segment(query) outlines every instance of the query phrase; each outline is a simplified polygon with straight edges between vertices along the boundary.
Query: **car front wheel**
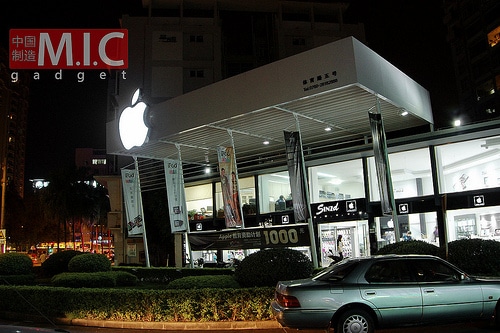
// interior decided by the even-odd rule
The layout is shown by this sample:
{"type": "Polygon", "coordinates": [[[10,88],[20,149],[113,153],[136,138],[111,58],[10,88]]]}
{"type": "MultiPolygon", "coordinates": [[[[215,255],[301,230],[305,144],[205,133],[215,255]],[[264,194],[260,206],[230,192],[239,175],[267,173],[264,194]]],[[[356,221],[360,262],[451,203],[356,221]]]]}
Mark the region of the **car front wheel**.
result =
{"type": "Polygon", "coordinates": [[[351,309],[343,313],[340,317],[335,330],[335,333],[374,333],[374,323],[372,317],[365,311],[361,309],[351,309]]]}

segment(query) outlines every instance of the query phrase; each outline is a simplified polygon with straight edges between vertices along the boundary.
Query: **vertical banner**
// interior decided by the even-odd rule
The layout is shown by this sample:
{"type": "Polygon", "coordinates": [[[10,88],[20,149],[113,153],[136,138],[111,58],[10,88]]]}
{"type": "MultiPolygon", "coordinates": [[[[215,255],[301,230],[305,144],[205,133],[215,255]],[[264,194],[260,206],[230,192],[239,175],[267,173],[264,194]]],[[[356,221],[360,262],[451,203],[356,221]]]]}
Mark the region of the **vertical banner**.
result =
{"type": "Polygon", "coordinates": [[[306,221],[309,217],[309,211],[307,208],[307,204],[305,186],[306,186],[303,162],[302,150],[302,146],[299,132],[292,132],[284,131],[286,155],[287,155],[287,162],[291,188],[294,211],[294,217],[296,222],[301,221],[306,221]]]}
{"type": "Polygon", "coordinates": [[[242,219],[242,212],[239,197],[239,189],[234,152],[233,147],[218,147],[218,158],[221,182],[222,195],[223,199],[225,222],[227,228],[241,227],[243,226],[242,219]]]}
{"type": "Polygon", "coordinates": [[[378,181],[382,212],[385,215],[392,215],[393,209],[392,201],[394,200],[393,195],[390,168],[387,152],[386,140],[381,113],[375,113],[369,112],[369,116],[372,135],[374,153],[374,157],[378,181]]]}
{"type": "Polygon", "coordinates": [[[121,169],[125,206],[126,210],[127,224],[128,235],[142,235],[144,230],[142,199],[138,179],[139,176],[137,170],[127,170],[121,169]]]}
{"type": "Polygon", "coordinates": [[[171,229],[172,233],[179,232],[187,231],[187,215],[184,185],[182,165],[181,160],[164,159],[164,165],[166,184],[171,229]]]}

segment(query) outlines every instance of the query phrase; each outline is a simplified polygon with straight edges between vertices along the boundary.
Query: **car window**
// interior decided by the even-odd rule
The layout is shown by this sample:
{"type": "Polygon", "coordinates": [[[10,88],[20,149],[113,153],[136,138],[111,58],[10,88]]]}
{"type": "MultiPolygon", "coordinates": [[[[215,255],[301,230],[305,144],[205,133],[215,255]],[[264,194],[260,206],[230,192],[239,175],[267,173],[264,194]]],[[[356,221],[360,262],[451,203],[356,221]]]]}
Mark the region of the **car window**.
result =
{"type": "Polygon", "coordinates": [[[424,282],[432,282],[455,281],[460,281],[460,275],[462,274],[451,267],[437,260],[427,259],[420,259],[412,261],[411,267],[415,270],[416,274],[417,281],[424,282]]]}
{"type": "Polygon", "coordinates": [[[408,282],[412,281],[411,273],[407,266],[405,262],[401,260],[386,260],[376,262],[368,269],[365,275],[366,280],[371,283],[385,283],[404,282],[408,282]]]}
{"type": "Polygon", "coordinates": [[[342,280],[351,272],[356,268],[360,261],[343,261],[341,262],[329,267],[318,274],[314,279],[325,281],[325,280],[334,281],[338,281],[342,280]]]}

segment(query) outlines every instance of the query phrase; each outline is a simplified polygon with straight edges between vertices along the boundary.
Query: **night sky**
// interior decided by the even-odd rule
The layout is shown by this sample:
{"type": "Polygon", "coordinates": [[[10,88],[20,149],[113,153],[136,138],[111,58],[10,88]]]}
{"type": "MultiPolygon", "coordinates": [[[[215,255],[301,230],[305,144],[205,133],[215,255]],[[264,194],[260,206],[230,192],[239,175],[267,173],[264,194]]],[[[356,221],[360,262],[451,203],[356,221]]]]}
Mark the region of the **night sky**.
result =
{"type": "MultiPolygon", "coordinates": [[[[430,91],[437,127],[447,127],[449,122],[457,107],[455,84],[440,6],[441,1],[431,0],[353,0],[349,19],[364,22],[368,46],[430,91]]],[[[107,81],[98,79],[98,71],[86,71],[84,83],[77,83],[76,71],[63,70],[63,80],[54,80],[54,71],[41,71],[41,80],[31,84],[30,109],[29,107],[26,164],[26,175],[27,179],[47,177],[62,166],[74,163],[74,150],[79,147],[104,149],[107,96],[107,81]]],[[[118,28],[120,13],[140,10],[141,0],[89,0],[85,1],[51,0],[18,0],[1,2],[0,7],[0,21],[1,43],[6,48],[9,28],[118,28]]]]}

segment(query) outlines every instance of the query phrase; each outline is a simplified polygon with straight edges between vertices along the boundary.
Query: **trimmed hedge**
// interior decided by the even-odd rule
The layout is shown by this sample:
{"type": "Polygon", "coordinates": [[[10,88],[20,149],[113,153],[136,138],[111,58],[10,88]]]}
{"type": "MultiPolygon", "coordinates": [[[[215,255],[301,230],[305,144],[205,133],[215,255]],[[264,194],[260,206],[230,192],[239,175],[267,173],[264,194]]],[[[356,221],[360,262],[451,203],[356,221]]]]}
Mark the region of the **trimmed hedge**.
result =
{"type": "Polygon", "coordinates": [[[439,247],[431,244],[424,241],[416,240],[409,241],[403,241],[390,244],[383,247],[376,252],[376,255],[389,254],[422,254],[438,256],[439,254],[439,247]]]}
{"type": "Polygon", "coordinates": [[[68,264],[70,260],[74,257],[78,255],[83,255],[83,252],[79,251],[71,250],[65,250],[67,251],[62,251],[54,253],[48,257],[46,261],[41,265],[43,274],[50,277],[64,272],[68,272],[68,264]]]}
{"type": "Polygon", "coordinates": [[[108,288],[116,286],[116,280],[110,275],[102,272],[82,273],[66,272],[54,276],[51,280],[51,285],[58,287],[83,288],[108,288]]]}
{"type": "Polygon", "coordinates": [[[233,276],[225,275],[206,275],[204,276],[191,276],[177,279],[169,283],[167,287],[169,289],[189,289],[212,288],[240,288],[239,283],[235,280],[233,276]]]}
{"type": "Polygon", "coordinates": [[[235,279],[239,282],[241,286],[248,287],[252,287],[275,286],[278,281],[300,279],[310,277],[313,271],[314,267],[311,261],[306,255],[299,251],[291,249],[281,248],[273,248],[259,251],[251,254],[242,260],[235,270],[235,279]]]}
{"type": "Polygon", "coordinates": [[[454,241],[448,243],[448,253],[443,249],[426,242],[416,240],[399,242],[388,245],[378,250],[376,254],[425,254],[438,256],[448,261],[468,273],[473,275],[500,276],[500,242],[494,240],[484,239],[462,239],[454,241]]]}
{"type": "Polygon", "coordinates": [[[38,314],[37,309],[43,309],[45,315],[52,317],[60,317],[97,320],[150,321],[194,322],[199,321],[233,321],[274,320],[269,304],[273,298],[274,288],[220,289],[160,290],[146,290],[123,288],[98,289],[94,288],[81,288],[77,289],[60,287],[20,286],[14,287],[0,286],[0,299],[9,299],[9,302],[0,302],[0,311],[5,311],[29,314],[38,314]],[[51,307],[47,307],[47,300],[50,300],[51,307]]]}
{"type": "Polygon", "coordinates": [[[21,253],[13,252],[8,253],[0,253],[0,275],[15,275],[32,274],[33,263],[31,259],[28,255],[21,253]]]}
{"type": "Polygon", "coordinates": [[[109,271],[107,272],[97,272],[83,273],[67,272],[59,274],[53,277],[51,281],[51,285],[58,287],[83,288],[107,288],[121,286],[133,286],[137,284],[137,277],[127,272],[113,272],[109,271]]]}
{"type": "Polygon", "coordinates": [[[112,271],[124,271],[137,276],[138,280],[142,282],[159,283],[163,283],[167,284],[172,281],[183,277],[192,276],[219,275],[233,275],[234,273],[233,269],[219,268],[185,268],[163,267],[149,267],[151,268],[144,267],[122,266],[112,266],[112,271]]]}
{"type": "Polygon", "coordinates": [[[96,272],[105,272],[111,270],[111,263],[107,256],[103,254],[90,253],[86,253],[73,257],[68,263],[68,272],[79,272],[83,273],[96,272]]]}
{"type": "MultiPolygon", "coordinates": [[[[483,275],[500,276],[500,242],[494,240],[472,239],[462,239],[448,243],[448,255],[447,260],[451,263],[462,269],[469,274],[478,275],[483,275]]],[[[444,249],[441,249],[441,255],[444,259],[446,255],[444,249]]]]}
{"type": "Polygon", "coordinates": [[[0,275],[0,285],[34,285],[36,282],[36,275],[34,274],[23,274],[21,275],[0,275]]]}

